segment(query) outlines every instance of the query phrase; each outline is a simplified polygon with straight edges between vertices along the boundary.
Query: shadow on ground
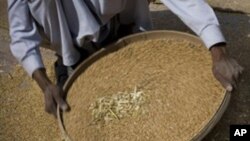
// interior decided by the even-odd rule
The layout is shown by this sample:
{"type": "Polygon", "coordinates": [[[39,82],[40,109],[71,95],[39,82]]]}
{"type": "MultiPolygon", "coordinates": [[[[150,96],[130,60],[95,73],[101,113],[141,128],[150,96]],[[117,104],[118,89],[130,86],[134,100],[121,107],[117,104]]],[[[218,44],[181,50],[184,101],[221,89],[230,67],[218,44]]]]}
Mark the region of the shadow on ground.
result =
{"type": "MultiPolygon", "coordinates": [[[[222,27],[222,30],[228,42],[228,50],[230,54],[239,61],[239,62],[245,69],[244,73],[238,85],[238,89],[233,92],[230,104],[228,108],[222,118],[212,131],[205,137],[204,141],[225,141],[229,140],[229,128],[231,124],[250,124],[250,65],[248,61],[250,60],[250,22],[249,24],[250,19],[249,15],[245,15],[240,13],[232,13],[234,12],[227,13],[225,10],[224,12],[220,10],[220,12],[216,11],[216,15],[217,15],[222,27]]],[[[155,12],[153,7],[152,16],[155,29],[161,29],[181,31],[192,33],[174,14],[169,11],[165,9],[159,11],[159,7],[155,12]]]]}

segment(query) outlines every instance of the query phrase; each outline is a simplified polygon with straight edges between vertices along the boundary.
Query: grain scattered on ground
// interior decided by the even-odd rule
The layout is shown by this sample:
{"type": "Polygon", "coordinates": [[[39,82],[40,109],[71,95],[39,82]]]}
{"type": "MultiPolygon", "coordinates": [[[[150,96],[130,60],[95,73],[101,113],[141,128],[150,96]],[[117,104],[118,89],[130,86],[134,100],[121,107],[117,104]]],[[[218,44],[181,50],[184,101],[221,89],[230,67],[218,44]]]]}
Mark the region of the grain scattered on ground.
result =
{"type": "MultiPolygon", "coordinates": [[[[52,116],[45,113],[44,108],[44,97],[42,92],[34,80],[29,77],[20,65],[16,65],[12,71],[7,73],[7,72],[0,73],[0,136],[0,140],[3,141],[61,141],[60,132],[58,128],[57,121],[52,116]]],[[[56,57],[48,56],[53,54],[49,51],[42,49],[43,53],[48,54],[44,56],[44,62],[47,68],[48,75],[51,79],[55,80],[53,65],[56,57]]]]}

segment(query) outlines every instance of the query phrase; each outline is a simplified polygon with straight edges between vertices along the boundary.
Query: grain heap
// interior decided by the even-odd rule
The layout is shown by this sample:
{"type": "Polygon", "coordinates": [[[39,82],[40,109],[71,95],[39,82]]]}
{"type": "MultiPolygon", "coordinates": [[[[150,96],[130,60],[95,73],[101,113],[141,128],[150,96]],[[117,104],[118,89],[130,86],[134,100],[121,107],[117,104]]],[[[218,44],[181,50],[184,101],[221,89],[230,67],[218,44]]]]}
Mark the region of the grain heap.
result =
{"type": "MultiPolygon", "coordinates": [[[[40,89],[37,85],[26,73],[20,65],[15,65],[12,72],[6,72],[2,71],[0,74],[0,141],[60,141],[61,138],[57,123],[57,122],[52,116],[45,113],[44,108],[44,98],[42,93],[40,89]]],[[[49,77],[55,80],[53,65],[55,58],[56,57],[52,58],[53,54],[51,51],[46,50],[42,49],[42,54],[47,55],[44,59],[47,70],[49,77]]]]}
{"type": "Polygon", "coordinates": [[[200,44],[196,44],[184,39],[172,38],[174,39],[158,39],[143,41],[139,41],[129,44],[124,48],[105,56],[101,58],[86,69],[76,80],[73,84],[68,93],[68,101],[72,108],[71,112],[65,113],[63,117],[66,129],[73,141],[156,141],[187,141],[192,139],[209,121],[217,111],[225,95],[221,86],[214,78],[211,71],[211,60],[209,52],[200,44]],[[93,116],[89,106],[103,97],[110,97],[119,92],[129,91],[133,90],[134,86],[137,86],[138,90],[143,91],[147,101],[142,106],[147,112],[133,116],[128,116],[122,119],[106,123],[101,127],[95,124],[88,124],[93,120],[93,116]]]}

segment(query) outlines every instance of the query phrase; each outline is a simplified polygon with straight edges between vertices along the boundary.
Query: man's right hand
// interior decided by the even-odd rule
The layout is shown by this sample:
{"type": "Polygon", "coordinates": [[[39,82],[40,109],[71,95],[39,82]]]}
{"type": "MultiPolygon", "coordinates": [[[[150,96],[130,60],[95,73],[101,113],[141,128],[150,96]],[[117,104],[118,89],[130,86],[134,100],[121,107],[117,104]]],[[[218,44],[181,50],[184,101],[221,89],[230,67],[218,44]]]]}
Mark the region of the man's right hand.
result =
{"type": "Polygon", "coordinates": [[[60,109],[64,111],[68,111],[70,109],[67,103],[64,99],[64,94],[63,89],[53,84],[52,83],[47,76],[46,73],[45,69],[37,69],[33,74],[32,76],[44,93],[45,103],[45,111],[49,113],[55,115],[53,116],[57,117],[57,105],[59,105],[60,109]]]}

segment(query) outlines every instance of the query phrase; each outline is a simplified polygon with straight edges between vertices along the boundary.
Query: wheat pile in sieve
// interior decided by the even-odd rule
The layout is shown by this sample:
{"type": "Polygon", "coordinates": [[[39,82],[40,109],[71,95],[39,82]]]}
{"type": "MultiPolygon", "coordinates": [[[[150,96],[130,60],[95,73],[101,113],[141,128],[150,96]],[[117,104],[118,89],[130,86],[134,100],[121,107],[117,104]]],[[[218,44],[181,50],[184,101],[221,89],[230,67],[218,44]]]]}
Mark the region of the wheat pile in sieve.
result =
{"type": "Polygon", "coordinates": [[[200,44],[197,44],[184,39],[158,39],[134,42],[127,45],[127,46],[98,59],[79,75],[69,90],[67,99],[72,108],[71,112],[63,114],[64,124],[67,131],[73,141],[78,141],[82,140],[91,141],[156,141],[186,141],[190,140],[202,130],[209,122],[215,114],[222,102],[225,95],[223,89],[213,76],[211,69],[211,58],[208,50],[200,44]],[[125,102],[123,106],[117,104],[125,102]],[[137,90],[133,90],[136,85],[137,90]],[[137,98],[136,102],[132,101],[137,98]]]}

